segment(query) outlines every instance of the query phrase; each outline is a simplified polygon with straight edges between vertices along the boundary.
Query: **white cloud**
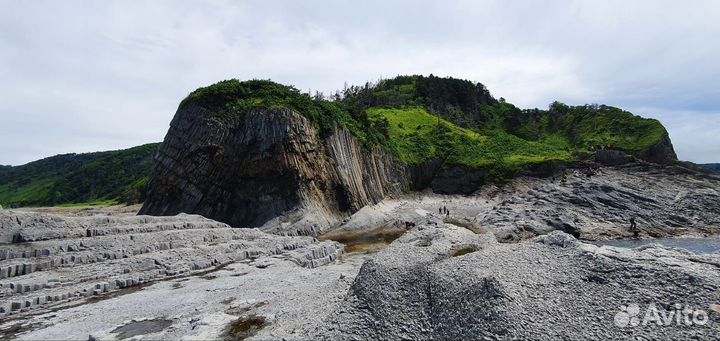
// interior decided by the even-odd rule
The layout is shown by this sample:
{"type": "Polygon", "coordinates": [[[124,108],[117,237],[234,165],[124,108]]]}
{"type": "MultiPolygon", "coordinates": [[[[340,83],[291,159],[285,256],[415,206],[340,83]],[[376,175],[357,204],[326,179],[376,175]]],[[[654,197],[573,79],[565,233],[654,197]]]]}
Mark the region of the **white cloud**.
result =
{"type": "Polygon", "coordinates": [[[720,161],[717,150],[720,140],[716,130],[720,101],[716,80],[720,75],[720,46],[714,43],[720,34],[720,6],[717,2],[603,1],[482,1],[336,1],[318,2],[280,1],[102,1],[0,1],[0,120],[0,163],[18,164],[59,153],[114,149],[162,140],[178,102],[193,89],[227,78],[269,78],[304,89],[331,91],[347,82],[352,84],[399,74],[431,73],[470,79],[484,83],[496,95],[523,107],[545,107],[555,99],[573,104],[606,103],[661,119],[669,130],[681,158],[697,161],[720,161]]]}

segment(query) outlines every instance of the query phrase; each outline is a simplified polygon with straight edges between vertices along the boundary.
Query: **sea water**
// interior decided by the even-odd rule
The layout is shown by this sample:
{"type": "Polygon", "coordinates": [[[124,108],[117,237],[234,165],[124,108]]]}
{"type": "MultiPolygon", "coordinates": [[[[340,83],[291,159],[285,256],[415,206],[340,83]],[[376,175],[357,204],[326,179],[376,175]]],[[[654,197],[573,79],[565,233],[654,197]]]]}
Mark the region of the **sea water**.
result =
{"type": "Polygon", "coordinates": [[[642,239],[638,240],[632,239],[619,240],[601,241],[595,241],[590,243],[600,246],[604,245],[628,248],[634,248],[650,244],[659,244],[668,247],[685,249],[694,253],[701,254],[709,254],[717,252],[720,252],[720,239],[712,238],[661,238],[659,239],[642,239]]]}

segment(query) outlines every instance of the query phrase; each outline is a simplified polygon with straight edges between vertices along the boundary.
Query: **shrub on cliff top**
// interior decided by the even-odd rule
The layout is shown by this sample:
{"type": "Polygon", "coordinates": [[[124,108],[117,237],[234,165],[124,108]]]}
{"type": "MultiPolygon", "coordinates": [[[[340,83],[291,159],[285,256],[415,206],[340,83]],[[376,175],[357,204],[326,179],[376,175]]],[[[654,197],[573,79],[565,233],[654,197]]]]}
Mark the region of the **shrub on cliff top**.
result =
{"type": "Polygon", "coordinates": [[[290,109],[304,116],[314,123],[320,132],[321,137],[327,137],[335,123],[346,128],[366,146],[382,143],[384,136],[378,129],[367,120],[358,119],[350,114],[341,103],[332,102],[321,98],[314,98],[301,92],[293,86],[287,86],[268,80],[258,80],[240,81],[236,79],[232,79],[219,82],[207,87],[199,88],[182,101],[180,105],[181,109],[191,103],[203,107],[219,117],[235,120],[241,120],[247,112],[255,108],[276,109],[290,109]]]}

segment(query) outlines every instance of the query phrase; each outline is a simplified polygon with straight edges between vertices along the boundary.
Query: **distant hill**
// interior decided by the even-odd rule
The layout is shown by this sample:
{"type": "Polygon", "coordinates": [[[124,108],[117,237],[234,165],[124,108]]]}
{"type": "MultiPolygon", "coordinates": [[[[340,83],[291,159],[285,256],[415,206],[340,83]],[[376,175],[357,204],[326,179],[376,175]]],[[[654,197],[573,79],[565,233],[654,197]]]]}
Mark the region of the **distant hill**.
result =
{"type": "Polygon", "coordinates": [[[720,163],[713,163],[711,164],[698,164],[698,166],[704,169],[714,172],[720,173],[720,163]]]}
{"type": "Polygon", "coordinates": [[[144,200],[149,173],[154,165],[153,157],[159,148],[159,142],[121,150],[79,154],[66,154],[50,157],[19,166],[0,166],[0,205],[5,207],[18,206],[33,206],[54,205],[100,201],[117,201],[127,203],[138,203],[144,200]]]}

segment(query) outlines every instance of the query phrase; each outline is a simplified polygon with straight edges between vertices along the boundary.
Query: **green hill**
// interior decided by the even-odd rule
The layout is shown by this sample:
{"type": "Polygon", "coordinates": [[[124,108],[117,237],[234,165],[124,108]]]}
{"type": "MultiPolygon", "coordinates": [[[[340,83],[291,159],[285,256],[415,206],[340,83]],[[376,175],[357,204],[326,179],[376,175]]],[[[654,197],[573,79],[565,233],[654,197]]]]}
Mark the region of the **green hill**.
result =
{"type": "Polygon", "coordinates": [[[423,107],[428,112],[461,127],[492,135],[498,130],[529,141],[535,141],[585,151],[594,146],[603,145],[630,152],[637,152],[645,150],[659,143],[667,133],[658,120],[646,119],[614,107],[603,105],[570,106],[557,102],[552,103],[547,110],[535,109],[520,109],[501,98],[496,100],[482,84],[453,78],[442,78],[431,76],[401,76],[388,80],[383,80],[372,86],[360,87],[352,87],[344,91],[344,102],[353,113],[374,108],[394,108],[423,107]]]}
{"type": "Polygon", "coordinates": [[[390,150],[407,164],[419,165],[431,160],[441,160],[444,167],[460,166],[472,169],[485,169],[503,179],[530,165],[554,161],[569,162],[592,155],[592,151],[600,146],[609,147],[638,155],[659,144],[667,135],[665,128],[656,120],[643,118],[614,107],[603,105],[570,106],[557,102],[552,103],[547,110],[535,109],[520,109],[501,98],[495,99],[484,85],[461,79],[414,75],[398,77],[346,88],[327,98],[321,95],[309,96],[292,87],[264,80],[239,81],[228,80],[194,91],[181,103],[181,107],[193,103],[208,109],[220,118],[238,120],[245,113],[254,108],[290,108],[315,122],[322,135],[326,137],[335,123],[344,126],[367,147],[381,146],[390,150]]]}
{"type": "MultiPolygon", "coordinates": [[[[180,108],[189,105],[197,105],[208,110],[219,120],[241,123],[245,113],[256,108],[286,108],[294,110],[314,122],[323,138],[329,135],[335,125],[345,127],[367,148],[386,148],[408,165],[421,165],[430,161],[440,161],[444,168],[458,166],[474,170],[486,170],[498,180],[504,180],[526,167],[549,162],[572,162],[591,156],[594,148],[605,146],[639,155],[666,140],[667,132],[657,120],[642,118],[620,109],[604,105],[569,106],[555,101],[546,109],[520,109],[501,98],[494,98],[484,85],[460,79],[416,75],[398,77],[339,90],[329,98],[321,95],[309,96],[292,87],[265,80],[228,80],[195,90],[180,103],[180,108]]],[[[126,150],[81,154],[59,155],[16,167],[0,166],[0,206],[54,205],[99,201],[143,202],[149,175],[154,163],[152,158],[160,144],[148,144],[126,150]]]]}
{"type": "Polygon", "coordinates": [[[149,173],[154,165],[153,157],[159,147],[159,142],[122,150],[80,154],[67,154],[54,156],[15,167],[6,166],[0,167],[0,204],[5,207],[55,205],[78,203],[119,202],[134,203],[143,201],[149,173]]]}
{"type": "Polygon", "coordinates": [[[460,127],[427,112],[423,107],[393,109],[373,108],[367,110],[371,120],[387,120],[389,124],[389,135],[392,149],[406,164],[419,165],[437,157],[450,165],[459,165],[471,168],[495,167],[514,168],[527,164],[556,160],[565,161],[570,160],[570,153],[558,145],[525,140],[501,130],[479,132],[460,127]]]}

